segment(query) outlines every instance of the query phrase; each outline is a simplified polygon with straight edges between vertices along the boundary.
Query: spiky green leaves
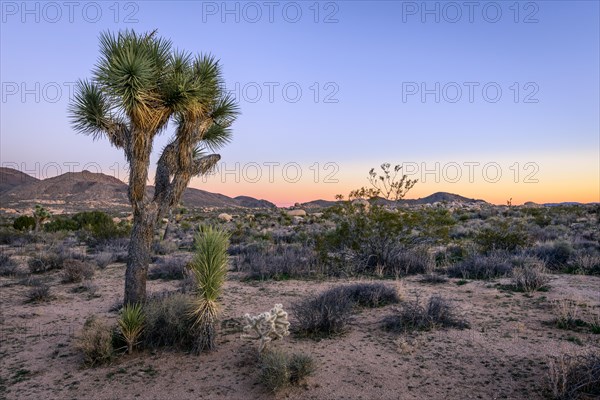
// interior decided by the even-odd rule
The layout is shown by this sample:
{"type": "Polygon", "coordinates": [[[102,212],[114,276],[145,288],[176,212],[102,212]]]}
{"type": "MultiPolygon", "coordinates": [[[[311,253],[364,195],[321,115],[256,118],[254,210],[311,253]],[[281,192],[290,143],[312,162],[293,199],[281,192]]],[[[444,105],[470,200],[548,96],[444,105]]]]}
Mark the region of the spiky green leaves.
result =
{"type": "Polygon", "coordinates": [[[191,267],[197,279],[199,296],[206,301],[215,302],[221,293],[222,287],[225,281],[227,272],[228,258],[227,250],[229,246],[229,234],[220,228],[216,228],[211,226],[202,226],[195,239],[195,256],[191,264],[191,267]]]}
{"type": "Polygon", "coordinates": [[[129,354],[131,354],[144,328],[145,316],[142,306],[140,304],[130,305],[131,304],[124,306],[121,312],[121,316],[118,322],[120,333],[127,345],[127,350],[129,354]]]}
{"type": "Polygon", "coordinates": [[[221,229],[208,226],[202,226],[195,239],[195,256],[190,267],[195,276],[197,284],[197,297],[194,304],[193,316],[195,320],[195,326],[198,330],[199,334],[197,346],[197,351],[209,350],[215,348],[215,330],[219,309],[217,301],[221,293],[226,278],[228,263],[229,234],[221,229]]]}

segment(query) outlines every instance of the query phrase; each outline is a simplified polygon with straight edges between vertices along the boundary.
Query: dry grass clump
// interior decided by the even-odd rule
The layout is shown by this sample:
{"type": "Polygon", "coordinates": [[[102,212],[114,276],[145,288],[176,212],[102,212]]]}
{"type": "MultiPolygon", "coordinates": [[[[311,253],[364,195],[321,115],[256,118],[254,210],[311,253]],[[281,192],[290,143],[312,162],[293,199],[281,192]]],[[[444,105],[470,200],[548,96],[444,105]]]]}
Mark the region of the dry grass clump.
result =
{"type": "Polygon", "coordinates": [[[457,316],[453,307],[449,301],[438,295],[432,295],[425,306],[422,302],[420,298],[417,294],[414,300],[409,302],[404,303],[397,309],[395,313],[384,318],[383,323],[384,330],[395,332],[427,331],[440,327],[466,328],[470,325],[465,321],[457,316]]]}
{"type": "Polygon", "coordinates": [[[300,334],[312,337],[327,337],[344,333],[351,318],[352,310],[355,302],[342,287],[337,287],[316,295],[309,296],[303,300],[292,305],[292,311],[297,321],[295,328],[300,334]]]}
{"type": "Polygon", "coordinates": [[[315,364],[313,358],[309,355],[296,353],[289,355],[282,351],[273,350],[262,353],[260,360],[260,364],[259,381],[270,390],[274,392],[290,385],[297,385],[315,372],[315,364]]]}
{"type": "Polygon", "coordinates": [[[158,296],[149,299],[144,306],[143,311],[145,316],[144,329],[142,335],[142,341],[145,346],[152,348],[167,346],[177,347],[181,349],[192,350],[196,340],[196,332],[194,328],[192,297],[181,293],[175,293],[158,296]]]}
{"type": "Polygon", "coordinates": [[[468,257],[463,261],[456,264],[448,268],[448,275],[451,277],[466,279],[481,279],[486,280],[506,276],[512,271],[512,265],[510,261],[511,255],[504,251],[494,251],[488,254],[474,254],[468,257]]]}
{"type": "Polygon", "coordinates": [[[104,269],[109,265],[115,262],[117,258],[115,254],[109,251],[101,251],[95,255],[94,259],[98,268],[103,269],[104,269]]]}
{"type": "Polygon", "coordinates": [[[95,316],[91,316],[86,321],[82,331],[76,341],[76,347],[82,352],[84,359],[84,364],[91,367],[104,364],[110,362],[114,356],[113,343],[113,328],[106,322],[95,316]]]}
{"type": "Polygon", "coordinates": [[[91,279],[94,275],[95,271],[93,266],[86,262],[74,259],[69,260],[65,260],[63,263],[62,276],[62,283],[78,283],[87,280],[91,279]]]}
{"type": "Polygon", "coordinates": [[[400,303],[400,297],[395,287],[389,286],[379,282],[372,283],[360,283],[338,286],[316,295],[310,296],[302,301],[292,305],[292,311],[297,320],[296,330],[303,335],[314,337],[326,337],[344,333],[352,316],[354,306],[371,308],[400,303]]]}
{"type": "Polygon", "coordinates": [[[50,286],[41,280],[36,279],[34,280],[29,280],[28,284],[31,288],[26,295],[26,301],[32,303],[49,302],[52,298],[50,291],[50,286]]]}
{"type": "Polygon", "coordinates": [[[531,292],[545,288],[549,281],[549,277],[546,273],[546,269],[543,262],[537,258],[525,257],[526,258],[520,259],[516,262],[517,266],[514,267],[511,273],[513,286],[518,290],[525,292],[531,292]]]}
{"type": "Polygon", "coordinates": [[[8,255],[0,252],[0,276],[12,276],[17,274],[18,264],[8,255]]]}
{"type": "Polygon", "coordinates": [[[550,391],[554,399],[561,400],[592,399],[600,398],[600,352],[577,355],[563,355],[552,360],[549,364],[549,375],[548,373],[550,391]]]}
{"type": "Polygon", "coordinates": [[[152,280],[156,279],[171,280],[179,280],[183,279],[186,267],[190,261],[190,257],[186,256],[179,256],[167,255],[158,259],[150,270],[148,276],[148,278],[152,280]]]}
{"type": "Polygon", "coordinates": [[[64,262],[68,258],[61,252],[51,251],[47,251],[42,254],[35,255],[28,261],[28,265],[31,273],[41,273],[53,270],[62,268],[64,262]]]}

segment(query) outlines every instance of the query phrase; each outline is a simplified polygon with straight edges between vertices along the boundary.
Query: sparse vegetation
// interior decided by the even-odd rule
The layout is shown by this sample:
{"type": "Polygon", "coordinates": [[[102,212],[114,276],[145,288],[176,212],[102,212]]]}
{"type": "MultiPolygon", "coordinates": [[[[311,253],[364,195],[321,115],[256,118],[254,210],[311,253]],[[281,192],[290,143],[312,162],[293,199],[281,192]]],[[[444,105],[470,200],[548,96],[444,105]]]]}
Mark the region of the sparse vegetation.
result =
{"type": "Polygon", "coordinates": [[[149,279],[180,280],[184,278],[184,272],[190,261],[189,257],[183,256],[174,256],[170,255],[159,258],[156,262],[150,269],[148,276],[149,279]]]}
{"type": "Polygon", "coordinates": [[[95,316],[91,316],[86,321],[82,331],[77,339],[76,344],[77,348],[82,352],[84,359],[84,364],[91,367],[101,365],[110,362],[113,358],[114,353],[113,346],[113,328],[105,321],[95,316]]]}
{"type": "Polygon", "coordinates": [[[29,283],[30,288],[27,294],[27,302],[37,303],[50,301],[52,297],[50,291],[50,286],[46,283],[42,281],[38,280],[34,280],[29,283]]]}
{"type": "Polygon", "coordinates": [[[320,294],[312,295],[292,305],[292,311],[297,321],[297,326],[294,326],[295,330],[302,335],[313,337],[327,337],[344,333],[351,318],[352,309],[355,303],[345,290],[338,288],[334,288],[320,294]]]}
{"type": "Polygon", "coordinates": [[[270,390],[275,392],[290,385],[296,385],[315,372],[315,364],[313,359],[309,355],[301,354],[295,354],[289,355],[281,350],[271,350],[262,354],[260,358],[260,366],[259,379],[262,384],[270,390]]]}
{"type": "Polygon", "coordinates": [[[420,298],[417,294],[414,300],[403,303],[393,314],[386,317],[383,321],[383,326],[385,330],[395,332],[427,331],[438,327],[449,328],[457,328],[461,329],[469,326],[467,322],[457,316],[453,307],[449,301],[438,295],[432,296],[424,306],[420,298]]]}
{"type": "Polygon", "coordinates": [[[145,326],[142,335],[142,341],[145,346],[150,348],[167,347],[172,347],[179,348],[183,350],[190,350],[196,345],[197,337],[197,332],[194,327],[193,306],[193,298],[188,295],[177,293],[154,296],[150,297],[144,306],[145,326]]]}
{"type": "Polygon", "coordinates": [[[0,253],[0,276],[10,276],[15,275],[17,271],[18,265],[13,259],[13,258],[8,255],[4,253],[0,253]]]}
{"type": "Polygon", "coordinates": [[[93,266],[86,262],[74,259],[64,260],[62,271],[62,281],[65,283],[78,283],[83,281],[91,279],[94,275],[95,271],[93,266]]]}
{"type": "Polygon", "coordinates": [[[600,395],[600,354],[596,352],[591,352],[586,354],[574,355],[564,355],[557,357],[550,361],[549,366],[549,374],[548,376],[550,392],[553,398],[557,400],[566,400],[589,399],[598,398],[600,395]]]}

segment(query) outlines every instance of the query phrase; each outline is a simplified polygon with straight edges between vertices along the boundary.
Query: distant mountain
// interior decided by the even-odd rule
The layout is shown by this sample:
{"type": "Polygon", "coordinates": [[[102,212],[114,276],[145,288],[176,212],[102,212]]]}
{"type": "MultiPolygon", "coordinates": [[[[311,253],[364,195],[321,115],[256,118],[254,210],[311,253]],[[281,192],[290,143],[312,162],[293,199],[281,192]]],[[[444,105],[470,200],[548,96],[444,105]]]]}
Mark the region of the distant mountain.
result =
{"type": "Polygon", "coordinates": [[[20,171],[10,168],[0,167],[0,194],[10,190],[18,186],[33,182],[39,181],[38,179],[31,176],[20,171]]]}
{"type": "MultiPolygon", "coordinates": [[[[86,171],[74,173],[68,173],[42,180],[38,180],[18,171],[3,167],[0,177],[6,177],[6,182],[10,182],[10,188],[0,193],[0,204],[2,208],[21,209],[31,208],[36,204],[42,204],[53,208],[57,212],[61,211],[68,212],[93,209],[128,211],[130,207],[127,194],[127,185],[118,179],[108,175],[86,171]]],[[[264,200],[259,200],[246,196],[241,196],[235,199],[224,195],[191,188],[187,188],[182,197],[182,205],[192,208],[199,207],[225,207],[272,208],[276,205],[264,200]]],[[[148,196],[153,194],[154,188],[149,185],[148,189],[148,196]]]]}
{"type": "Polygon", "coordinates": [[[320,200],[316,200],[300,204],[300,207],[304,209],[308,209],[327,208],[333,206],[338,203],[336,202],[338,201],[331,201],[319,199],[320,200]]]}
{"type": "MultiPolygon", "coordinates": [[[[561,202],[557,203],[544,203],[541,205],[549,207],[558,206],[567,206],[578,205],[582,205],[585,203],[575,202],[561,202]]],[[[590,203],[588,204],[592,204],[594,203],[590,203]]]]}
{"type": "Polygon", "coordinates": [[[410,204],[419,204],[446,203],[464,203],[468,204],[479,203],[487,203],[486,201],[478,199],[474,199],[468,198],[455,194],[444,192],[436,192],[426,197],[418,199],[411,199],[403,200],[401,201],[410,204]]]}
{"type": "MultiPolygon", "coordinates": [[[[486,204],[484,200],[473,199],[450,193],[444,192],[437,192],[426,197],[417,199],[405,199],[397,201],[390,200],[380,197],[370,200],[374,204],[389,206],[393,207],[400,205],[418,205],[438,203],[450,203],[473,204],[479,203],[486,204]]],[[[310,202],[303,203],[299,206],[306,209],[325,208],[335,205],[337,201],[319,200],[310,201],[310,202]]]]}
{"type": "Polygon", "coordinates": [[[234,198],[240,206],[248,208],[278,208],[275,204],[263,199],[256,199],[252,197],[246,196],[238,196],[234,198]]]}

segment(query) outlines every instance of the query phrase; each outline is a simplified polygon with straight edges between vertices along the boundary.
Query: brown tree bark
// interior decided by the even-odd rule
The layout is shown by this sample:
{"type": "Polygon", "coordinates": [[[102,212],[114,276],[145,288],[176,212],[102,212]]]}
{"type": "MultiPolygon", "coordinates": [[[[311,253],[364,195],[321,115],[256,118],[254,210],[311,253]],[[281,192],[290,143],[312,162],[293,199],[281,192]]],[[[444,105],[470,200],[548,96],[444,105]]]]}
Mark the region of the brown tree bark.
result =
{"type": "Polygon", "coordinates": [[[150,263],[151,246],[154,238],[155,224],[155,213],[143,208],[134,213],[133,227],[129,244],[127,264],[125,280],[125,295],[124,304],[133,304],[146,302],[146,284],[148,267],[150,263]]]}

